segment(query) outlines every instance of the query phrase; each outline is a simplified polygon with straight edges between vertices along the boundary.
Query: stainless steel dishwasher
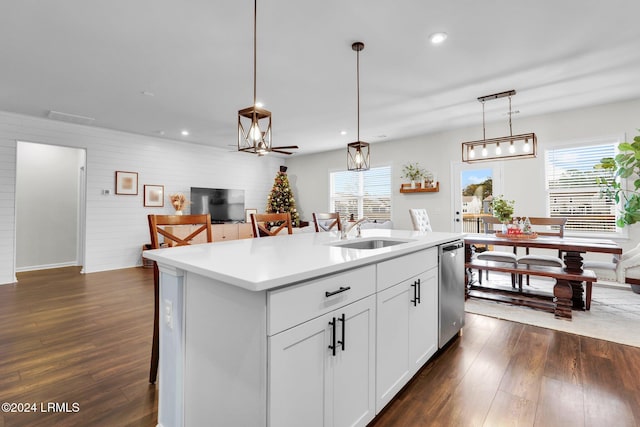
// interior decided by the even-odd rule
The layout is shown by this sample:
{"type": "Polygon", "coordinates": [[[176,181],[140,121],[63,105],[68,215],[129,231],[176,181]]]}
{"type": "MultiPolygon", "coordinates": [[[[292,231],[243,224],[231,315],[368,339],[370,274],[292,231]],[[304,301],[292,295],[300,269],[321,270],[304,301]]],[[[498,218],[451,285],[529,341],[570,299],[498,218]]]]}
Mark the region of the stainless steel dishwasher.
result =
{"type": "Polygon", "coordinates": [[[465,289],[464,266],[464,243],[461,241],[454,241],[439,246],[439,348],[443,347],[448,341],[460,331],[464,324],[464,307],[465,289]]]}

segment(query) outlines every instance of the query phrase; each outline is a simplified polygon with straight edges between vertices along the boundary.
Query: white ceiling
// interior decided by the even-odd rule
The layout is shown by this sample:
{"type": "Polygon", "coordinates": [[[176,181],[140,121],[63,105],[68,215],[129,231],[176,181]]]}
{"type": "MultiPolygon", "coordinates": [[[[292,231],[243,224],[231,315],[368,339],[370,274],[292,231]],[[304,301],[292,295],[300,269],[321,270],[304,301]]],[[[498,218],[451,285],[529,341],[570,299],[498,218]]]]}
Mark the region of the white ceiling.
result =
{"type": "MultiPolygon", "coordinates": [[[[352,41],[364,41],[366,48],[360,53],[360,139],[371,143],[477,124],[480,139],[482,111],[476,97],[513,89],[518,93],[513,97],[514,133],[534,131],[517,127],[521,117],[640,97],[640,1],[636,0],[445,0],[438,2],[431,0],[258,0],[258,60],[257,97],[273,115],[273,145],[300,145],[299,155],[343,147],[356,139],[356,54],[351,48],[352,41]],[[446,31],[449,37],[443,45],[433,47],[426,38],[435,31],[446,31]]],[[[47,118],[49,110],[94,118],[93,126],[163,137],[232,149],[237,140],[237,110],[250,106],[253,99],[253,0],[56,0],[4,0],[0,17],[0,110],[47,118]],[[191,136],[181,137],[180,130],[189,129],[191,136]]],[[[486,103],[487,121],[505,120],[508,103],[505,99],[486,103]]]]}

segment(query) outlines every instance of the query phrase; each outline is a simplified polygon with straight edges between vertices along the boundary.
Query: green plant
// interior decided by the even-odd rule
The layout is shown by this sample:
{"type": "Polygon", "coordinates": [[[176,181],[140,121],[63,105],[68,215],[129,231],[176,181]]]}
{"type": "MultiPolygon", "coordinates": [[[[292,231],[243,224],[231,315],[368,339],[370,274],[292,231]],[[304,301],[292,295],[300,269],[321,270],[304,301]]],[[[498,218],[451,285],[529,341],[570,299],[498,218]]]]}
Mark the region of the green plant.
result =
{"type": "Polygon", "coordinates": [[[420,168],[418,162],[414,163],[408,163],[403,166],[402,175],[403,178],[406,178],[412,181],[416,181],[420,179],[423,175],[424,171],[420,168]]]}
{"type": "Polygon", "coordinates": [[[620,153],[613,158],[610,157],[601,159],[600,163],[594,166],[595,169],[603,169],[611,172],[610,177],[597,177],[596,179],[601,188],[601,195],[613,199],[616,203],[621,205],[621,210],[616,222],[619,227],[633,224],[640,221],[640,136],[635,136],[633,143],[625,142],[618,145],[620,153]],[[631,177],[633,180],[633,189],[628,189],[623,183],[631,177]]]}
{"type": "Polygon", "coordinates": [[[503,223],[511,221],[514,211],[514,207],[515,201],[511,200],[505,200],[503,194],[494,198],[492,205],[493,211],[493,215],[499,219],[503,223]]]}

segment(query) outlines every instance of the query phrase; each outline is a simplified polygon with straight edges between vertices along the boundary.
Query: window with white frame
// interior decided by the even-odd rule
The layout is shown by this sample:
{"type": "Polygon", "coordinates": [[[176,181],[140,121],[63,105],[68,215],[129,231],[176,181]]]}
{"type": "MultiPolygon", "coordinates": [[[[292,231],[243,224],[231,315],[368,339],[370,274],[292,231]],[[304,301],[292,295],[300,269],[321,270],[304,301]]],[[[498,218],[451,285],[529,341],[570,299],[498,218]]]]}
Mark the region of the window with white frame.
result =
{"type": "Polygon", "coordinates": [[[351,171],[330,172],[330,212],[339,212],[341,218],[350,218],[351,214],[356,219],[366,217],[371,221],[383,222],[391,219],[391,166],[370,168],[366,171],[357,172],[351,171]]]}
{"type": "Polygon", "coordinates": [[[572,232],[599,233],[619,233],[620,229],[616,228],[616,213],[617,207],[614,200],[601,195],[597,181],[598,177],[611,179],[613,172],[593,167],[605,157],[616,157],[618,142],[612,140],[578,146],[552,148],[545,151],[545,171],[550,217],[568,217],[565,231],[572,232]]]}

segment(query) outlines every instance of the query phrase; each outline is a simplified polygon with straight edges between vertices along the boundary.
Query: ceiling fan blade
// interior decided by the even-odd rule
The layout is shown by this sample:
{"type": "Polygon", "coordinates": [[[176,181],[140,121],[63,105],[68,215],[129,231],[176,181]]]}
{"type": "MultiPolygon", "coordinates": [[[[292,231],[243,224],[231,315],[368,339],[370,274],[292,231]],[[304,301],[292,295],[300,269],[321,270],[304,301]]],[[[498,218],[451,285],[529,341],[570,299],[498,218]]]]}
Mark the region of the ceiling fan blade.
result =
{"type": "Polygon", "coordinates": [[[297,149],[300,147],[293,145],[295,146],[280,146],[272,147],[272,149],[297,149]]]}

